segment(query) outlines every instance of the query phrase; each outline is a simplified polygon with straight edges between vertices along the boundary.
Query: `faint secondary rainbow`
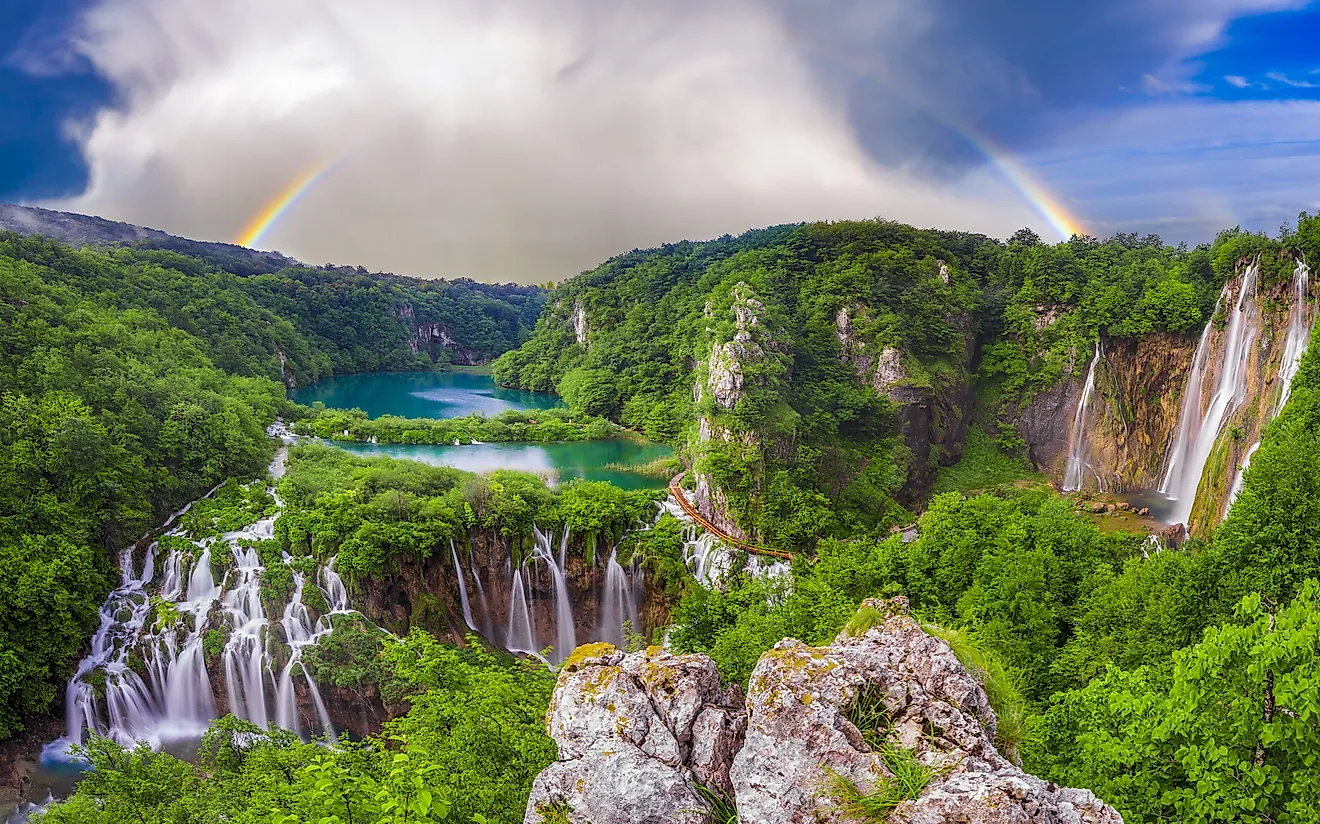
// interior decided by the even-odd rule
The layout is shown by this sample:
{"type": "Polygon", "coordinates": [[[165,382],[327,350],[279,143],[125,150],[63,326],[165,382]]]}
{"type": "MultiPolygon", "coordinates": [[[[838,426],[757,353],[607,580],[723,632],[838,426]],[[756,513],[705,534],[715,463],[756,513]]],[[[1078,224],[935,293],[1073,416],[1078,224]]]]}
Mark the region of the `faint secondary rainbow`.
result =
{"type": "Polygon", "coordinates": [[[271,228],[331,169],[334,164],[326,160],[309,168],[292,181],[258,213],[250,220],[234,242],[239,246],[254,247],[271,228]]]}

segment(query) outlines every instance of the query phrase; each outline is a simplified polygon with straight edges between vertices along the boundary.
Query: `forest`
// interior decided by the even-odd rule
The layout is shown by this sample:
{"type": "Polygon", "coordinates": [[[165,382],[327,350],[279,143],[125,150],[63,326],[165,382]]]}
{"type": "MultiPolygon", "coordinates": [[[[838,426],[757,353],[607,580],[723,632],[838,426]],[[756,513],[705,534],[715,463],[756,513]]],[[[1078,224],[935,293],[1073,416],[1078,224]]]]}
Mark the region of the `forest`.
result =
{"type": "MultiPolygon", "coordinates": [[[[1304,214],[1276,238],[1231,229],[1203,247],[1166,247],[1157,237],[1078,238],[1050,246],[1025,229],[1006,241],[878,221],[787,226],[618,256],[550,292],[408,281],[313,269],[237,274],[172,251],[130,248],[78,252],[47,241],[0,235],[0,501],[0,656],[0,734],[13,735],[29,716],[51,712],[117,575],[114,554],[179,507],[229,479],[256,478],[275,450],[264,429],[279,414],[312,434],[399,443],[594,438],[621,426],[674,446],[727,496],[734,518],[758,539],[796,551],[788,575],[769,579],[739,565],[715,586],[690,574],[672,516],[634,533],[631,524],[656,512],[655,495],[582,482],[555,487],[516,471],[483,476],[302,444],[291,451],[274,538],[283,552],[337,563],[356,592],[473,530],[489,530],[523,552],[535,525],[563,527],[638,556],[670,606],[669,646],[712,656],[725,683],[745,685],[759,656],[786,636],[817,644],[832,640],[869,596],[904,594],[927,629],[982,663],[1002,751],[1045,779],[1092,789],[1132,822],[1308,821],[1317,792],[1320,559],[1320,349],[1307,350],[1284,409],[1268,426],[1237,499],[1219,527],[1174,549],[1152,548],[1143,534],[1102,530],[1033,474],[1012,420],[1017,409],[1097,338],[1195,332],[1214,319],[1217,296],[1243,257],[1260,255],[1263,283],[1285,282],[1298,256],[1320,256],[1320,219],[1304,214]],[[333,373],[445,365],[445,354],[413,350],[398,308],[407,304],[418,322],[443,323],[474,352],[496,356],[495,375],[505,385],[559,393],[567,407],[528,415],[418,422],[295,406],[285,388],[333,373]],[[967,433],[935,432],[923,455],[903,435],[899,404],[859,378],[858,361],[872,368],[887,349],[901,350],[901,387],[974,406],[967,433]],[[735,346],[756,349],[730,402],[701,390],[735,346]],[[917,519],[919,538],[909,543],[888,528],[917,519]]],[[[95,766],[69,800],[40,814],[39,822],[521,822],[532,777],[557,756],[543,725],[555,679],[542,663],[509,656],[473,635],[459,648],[417,627],[397,639],[344,621],[310,665],[322,680],[370,681],[406,709],[374,736],[328,748],[226,716],[208,732],[195,761],[93,738],[84,756],[95,766]]]]}

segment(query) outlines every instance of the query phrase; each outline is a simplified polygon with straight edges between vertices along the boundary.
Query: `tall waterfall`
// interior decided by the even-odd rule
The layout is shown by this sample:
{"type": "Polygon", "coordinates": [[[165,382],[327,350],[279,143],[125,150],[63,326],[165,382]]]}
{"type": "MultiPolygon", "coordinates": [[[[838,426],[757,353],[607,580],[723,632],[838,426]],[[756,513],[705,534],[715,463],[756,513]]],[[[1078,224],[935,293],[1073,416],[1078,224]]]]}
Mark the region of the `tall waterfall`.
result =
{"type": "Polygon", "coordinates": [[[569,535],[567,527],[560,542],[560,548],[557,558],[553,551],[551,534],[543,532],[533,524],[535,539],[533,557],[547,566],[554,588],[554,603],[556,634],[554,653],[557,660],[563,660],[577,647],[572,605],[568,592],[564,571],[567,544],[569,535]]]}
{"type": "MultiPolygon", "coordinates": [[[[1237,298],[1226,323],[1221,356],[1216,364],[1211,362],[1209,348],[1213,321],[1207,325],[1200,338],[1185,391],[1178,432],[1159,491],[1176,501],[1169,521],[1187,523],[1193,508],[1204,468],[1223,425],[1244,398],[1247,385],[1246,365],[1250,357],[1251,347],[1259,331],[1259,314],[1255,304],[1258,261],[1254,261],[1244,270],[1237,298]],[[1216,365],[1218,369],[1218,381],[1208,404],[1202,413],[1202,392],[1216,365]]],[[[1227,283],[1215,311],[1228,294],[1227,283]]]]}
{"type": "Polygon", "coordinates": [[[610,553],[606,568],[605,587],[601,603],[600,634],[601,640],[610,642],[621,648],[627,645],[623,630],[624,621],[628,622],[632,632],[641,633],[637,601],[627,574],[618,562],[616,549],[610,553]]]}
{"type": "MultiPolygon", "coordinates": [[[[1291,386],[1310,341],[1315,316],[1310,303],[1309,267],[1302,259],[1296,265],[1292,282],[1292,302],[1290,306],[1284,348],[1279,366],[1277,380],[1280,394],[1268,412],[1270,420],[1281,412],[1290,396],[1291,386]]],[[[1225,517],[1243,487],[1245,472],[1249,466],[1251,458],[1259,447],[1261,442],[1257,441],[1248,448],[1235,472],[1223,513],[1225,517]]]]}
{"type": "Polygon", "coordinates": [[[1086,418],[1095,392],[1095,374],[1096,368],[1103,355],[1102,343],[1097,339],[1094,356],[1091,360],[1080,399],[1074,415],[1071,437],[1071,449],[1067,464],[1063,488],[1065,492],[1081,490],[1085,479],[1085,471],[1088,467],[1087,457],[1086,418]]]}
{"type": "Polygon", "coordinates": [[[1315,319],[1310,302],[1309,265],[1304,260],[1297,262],[1292,283],[1292,303],[1289,310],[1289,318],[1283,356],[1279,369],[1280,394],[1273,408],[1272,415],[1277,415],[1283,408],[1290,396],[1292,382],[1298,371],[1303,356],[1309,344],[1315,319]]]}
{"type": "Polygon", "coordinates": [[[472,615],[463,569],[459,561],[454,541],[450,537],[449,542],[457,582],[461,600],[461,607],[464,619],[468,627],[474,631],[478,630],[472,615]]]}

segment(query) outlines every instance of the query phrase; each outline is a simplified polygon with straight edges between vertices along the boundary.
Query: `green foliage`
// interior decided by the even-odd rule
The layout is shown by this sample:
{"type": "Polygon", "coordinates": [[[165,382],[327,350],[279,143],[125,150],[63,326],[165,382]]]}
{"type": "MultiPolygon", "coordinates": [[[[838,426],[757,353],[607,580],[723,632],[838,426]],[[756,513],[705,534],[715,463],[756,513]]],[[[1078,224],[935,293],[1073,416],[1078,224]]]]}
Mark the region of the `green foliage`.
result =
{"type": "Polygon", "coordinates": [[[939,770],[922,764],[913,752],[893,743],[885,743],[878,749],[886,768],[890,771],[891,777],[879,779],[870,790],[864,791],[848,778],[827,767],[828,791],[839,813],[846,818],[868,824],[883,824],[889,820],[890,815],[902,802],[917,799],[930,781],[939,775],[939,770]]]}
{"type": "Polygon", "coordinates": [[[969,429],[962,457],[957,463],[940,469],[932,488],[932,493],[937,495],[955,491],[965,493],[985,491],[1022,482],[1046,483],[1046,479],[1031,469],[1029,462],[1024,458],[1010,455],[978,425],[972,425],[969,429]]]}
{"type": "Polygon", "coordinates": [[[129,751],[106,739],[91,739],[84,754],[93,765],[70,799],[50,808],[33,819],[41,824],[117,824],[127,821],[203,824],[225,820],[238,824],[352,822],[390,822],[394,824],[484,820],[493,824],[521,823],[533,776],[556,758],[554,743],[544,734],[543,722],[554,680],[550,673],[477,648],[462,650],[443,645],[421,632],[379,648],[379,632],[373,668],[382,660],[413,705],[407,714],[388,723],[382,734],[356,743],[343,738],[332,748],[300,742],[292,733],[274,728],[265,730],[231,717],[220,719],[204,737],[195,764],[166,753],[152,753],[144,744],[129,751]]]}
{"type": "Polygon", "coordinates": [[[876,608],[863,605],[851,619],[844,625],[844,632],[851,637],[859,637],[871,629],[883,625],[886,616],[876,608]]]}
{"type": "Polygon", "coordinates": [[[1320,735],[1314,723],[1320,664],[1320,584],[1308,579],[1292,603],[1277,610],[1258,596],[1246,596],[1239,606],[1233,623],[1207,631],[1202,642],[1174,655],[1169,676],[1145,667],[1128,673],[1113,669],[1084,689],[1064,695],[1047,714],[1044,724],[1046,743],[1037,765],[1052,778],[1092,788],[1118,808],[1127,821],[1250,822],[1310,820],[1320,783],[1315,754],[1320,751],[1320,735]]]}
{"type": "MultiPolygon", "coordinates": [[[[423,559],[442,548],[447,553],[449,539],[464,540],[471,529],[480,529],[521,542],[530,538],[534,522],[542,528],[570,528],[572,533],[583,538],[600,535],[615,543],[637,519],[653,515],[655,493],[627,491],[606,483],[575,481],[550,489],[541,478],[525,473],[500,470],[481,477],[458,470],[384,458],[362,458],[334,448],[307,443],[291,449],[279,491],[286,508],[276,524],[277,545],[290,547],[295,555],[309,555],[323,561],[337,554],[337,569],[350,583],[388,572],[400,557],[423,559]]],[[[274,564],[283,567],[276,554],[274,564]]]]}
{"type": "Polygon", "coordinates": [[[308,416],[294,423],[295,432],[340,441],[410,444],[439,444],[483,442],[556,442],[604,439],[619,436],[619,428],[606,420],[560,408],[531,411],[508,410],[493,418],[475,414],[459,418],[433,419],[410,419],[387,415],[372,419],[360,410],[316,408],[308,416]]]}

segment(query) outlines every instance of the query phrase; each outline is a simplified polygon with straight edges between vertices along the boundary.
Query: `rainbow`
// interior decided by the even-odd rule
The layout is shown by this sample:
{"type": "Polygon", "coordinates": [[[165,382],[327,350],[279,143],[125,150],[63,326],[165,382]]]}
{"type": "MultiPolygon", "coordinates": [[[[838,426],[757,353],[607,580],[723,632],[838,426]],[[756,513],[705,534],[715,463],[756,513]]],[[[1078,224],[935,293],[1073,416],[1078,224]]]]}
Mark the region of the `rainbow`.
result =
{"type": "Polygon", "coordinates": [[[272,200],[248,222],[234,241],[238,245],[253,248],[284,214],[304,196],[333,166],[331,162],[323,161],[309,168],[293,180],[272,200]]]}
{"type": "Polygon", "coordinates": [[[1065,242],[1075,235],[1088,235],[1085,225],[1067,210],[1034,176],[1030,171],[1015,160],[1010,152],[996,145],[989,139],[966,127],[959,127],[945,120],[945,125],[949,126],[982,153],[999,172],[1050,225],[1065,242]]]}

